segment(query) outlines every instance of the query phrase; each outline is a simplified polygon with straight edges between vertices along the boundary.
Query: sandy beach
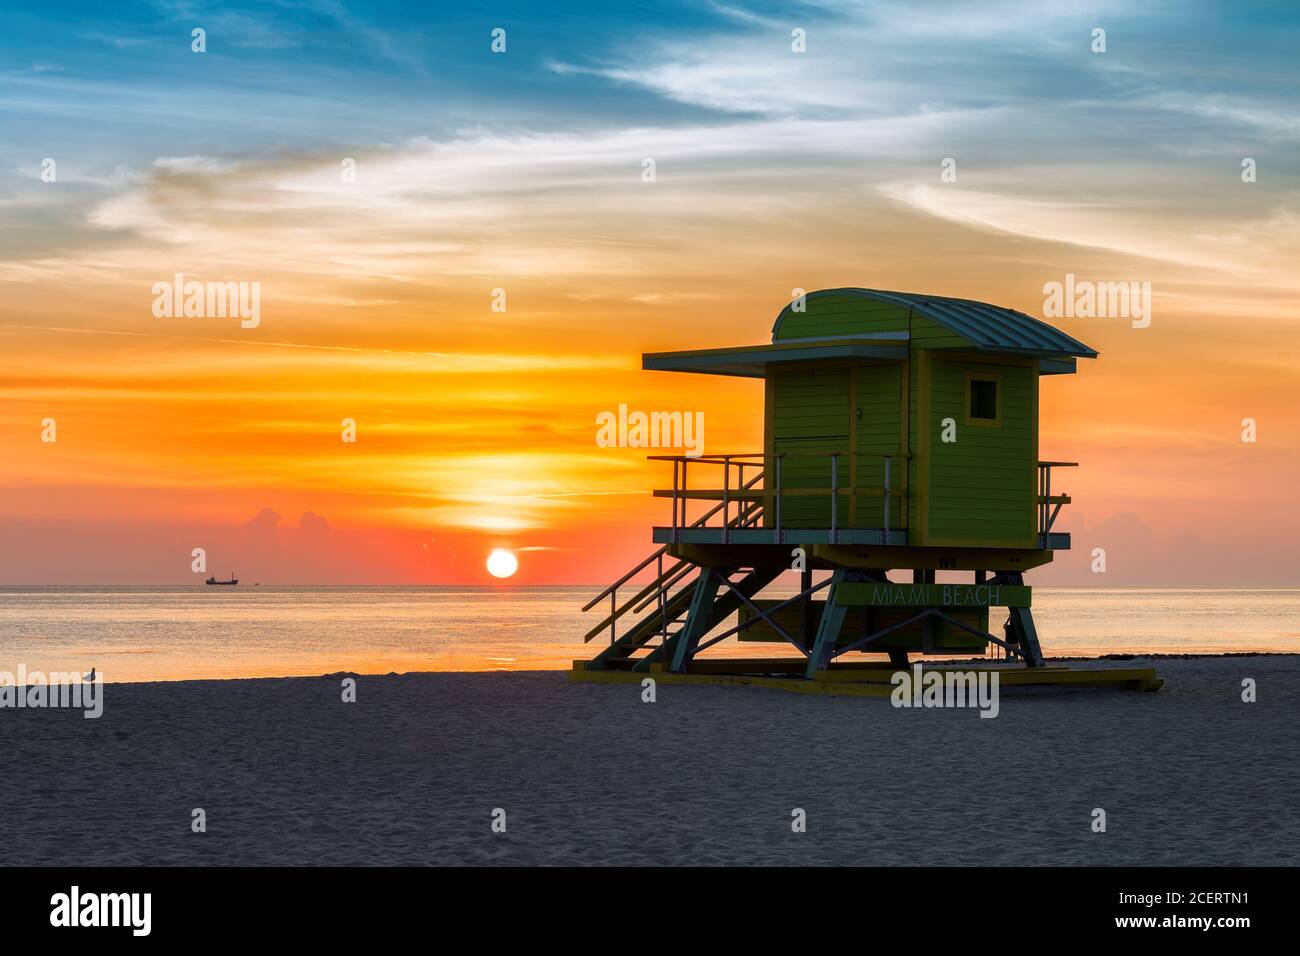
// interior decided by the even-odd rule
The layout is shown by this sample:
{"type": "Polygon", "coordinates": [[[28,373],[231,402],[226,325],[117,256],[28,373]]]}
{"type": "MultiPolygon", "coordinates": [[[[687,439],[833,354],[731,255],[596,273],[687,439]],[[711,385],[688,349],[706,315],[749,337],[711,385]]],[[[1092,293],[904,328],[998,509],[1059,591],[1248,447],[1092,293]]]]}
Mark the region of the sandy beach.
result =
{"type": "Polygon", "coordinates": [[[0,733],[9,769],[0,781],[0,810],[8,865],[157,864],[453,865],[458,864],[1251,865],[1300,863],[1300,819],[1295,812],[1300,742],[1300,656],[1155,659],[1166,686],[1157,693],[1007,689],[997,719],[979,719],[975,710],[903,710],[882,699],[808,696],[756,688],[660,685],[656,704],[642,703],[636,686],[572,685],[558,672],[408,674],[359,677],[356,703],[341,702],[341,676],[109,685],[97,721],[72,710],[0,710],[0,733]],[[1258,681],[1258,703],[1241,702],[1241,680],[1258,681]],[[1107,810],[1107,833],[1089,829],[1095,807],[1107,810]],[[807,811],[807,833],[791,832],[793,808],[807,811]],[[190,832],[193,809],[206,811],[207,833],[190,832]],[[493,808],[506,810],[506,833],[491,832],[493,808]]]}

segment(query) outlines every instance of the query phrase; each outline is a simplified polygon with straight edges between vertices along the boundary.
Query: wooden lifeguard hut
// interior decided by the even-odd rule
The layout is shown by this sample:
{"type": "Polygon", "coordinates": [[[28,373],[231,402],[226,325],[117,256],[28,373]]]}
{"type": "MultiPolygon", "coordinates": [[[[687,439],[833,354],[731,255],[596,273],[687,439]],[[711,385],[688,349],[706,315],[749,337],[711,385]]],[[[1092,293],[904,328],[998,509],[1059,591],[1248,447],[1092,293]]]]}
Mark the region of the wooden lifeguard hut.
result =
{"type": "Polygon", "coordinates": [[[1045,662],[1023,574],[1071,546],[1056,520],[1071,498],[1059,490],[1059,471],[1076,463],[1039,459],[1039,390],[1042,377],[1076,373],[1077,361],[1099,353],[1050,325],[1014,310],[972,300],[844,287],[809,293],[780,310],[768,345],[644,354],[643,369],[763,379],[765,386],[764,446],[762,452],[653,457],[671,467],[671,486],[653,493],[669,500],[670,521],[652,529],[658,550],[591,600],[583,610],[608,606],[608,614],[585,635],[603,646],[593,659],[574,663],[575,680],[639,679],[650,673],[666,678],[759,681],[793,689],[878,692],[910,655],[987,656],[992,645],[1004,683],[1101,683],[1152,690],[1160,684],[1151,668],[1068,669],[1045,662]],[[784,641],[800,652],[796,658],[707,658],[699,655],[734,635],[739,641],[784,641]],[[779,600],[760,593],[791,569],[800,571],[799,593],[779,600]],[[1007,608],[1006,624],[990,629],[990,608],[1007,608]],[[936,572],[956,572],[962,583],[936,582],[936,572]],[[629,583],[651,573],[649,584],[629,583]]]}

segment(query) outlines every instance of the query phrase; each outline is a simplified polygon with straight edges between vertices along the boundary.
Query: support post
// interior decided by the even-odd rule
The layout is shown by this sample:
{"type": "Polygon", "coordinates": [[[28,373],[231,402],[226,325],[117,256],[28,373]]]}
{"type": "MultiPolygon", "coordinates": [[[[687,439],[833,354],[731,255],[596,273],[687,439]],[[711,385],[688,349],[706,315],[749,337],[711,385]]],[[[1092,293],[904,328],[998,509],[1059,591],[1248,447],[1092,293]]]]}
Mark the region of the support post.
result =
{"type": "Polygon", "coordinates": [[[710,611],[717,596],[719,587],[718,572],[711,568],[705,567],[698,578],[686,621],[675,639],[670,670],[674,673],[684,673],[687,666],[705,632],[709,629],[710,611]]]}
{"type": "Polygon", "coordinates": [[[775,518],[774,523],[775,539],[777,544],[784,543],[781,514],[782,484],[782,475],[781,471],[782,455],[776,455],[774,459],[775,477],[775,518]]]}
{"type": "Polygon", "coordinates": [[[729,498],[729,483],[730,457],[725,454],[722,458],[723,472],[722,517],[722,540],[724,544],[730,543],[729,498]]]}
{"type": "MultiPolygon", "coordinates": [[[[680,509],[680,528],[686,528],[688,523],[687,508],[687,491],[688,487],[687,480],[687,468],[688,460],[685,456],[680,459],[681,472],[680,491],[681,498],[680,509]]],[[[676,540],[679,540],[679,536],[675,536],[676,540]]]]}
{"type": "MultiPolygon", "coordinates": [[[[1026,665],[1030,667],[1042,667],[1045,662],[1034,623],[1031,608],[1009,608],[1011,629],[1026,665]]],[[[1023,586],[1023,574],[1018,571],[1005,571],[998,574],[1000,580],[1009,585],[1023,586]]]]}
{"type": "Polygon", "coordinates": [[[846,608],[837,601],[837,592],[839,585],[845,582],[848,574],[847,569],[838,569],[833,572],[831,585],[823,609],[816,637],[810,649],[805,675],[806,679],[812,679],[818,670],[822,670],[829,666],[846,614],[846,608]]]}
{"type": "Polygon", "coordinates": [[[666,605],[669,583],[665,581],[663,571],[663,551],[658,554],[656,581],[658,585],[656,589],[657,611],[661,624],[661,630],[660,645],[668,640],[668,623],[666,615],[666,605]]]}
{"type": "Polygon", "coordinates": [[[675,458],[673,461],[673,487],[672,510],[672,526],[671,539],[674,544],[679,542],[678,526],[679,467],[679,463],[675,458]]]}
{"type": "Polygon", "coordinates": [[[811,567],[806,566],[801,572],[800,588],[804,595],[800,605],[801,618],[800,637],[804,647],[810,647],[813,624],[813,600],[810,591],[812,587],[812,571],[811,567]]]}

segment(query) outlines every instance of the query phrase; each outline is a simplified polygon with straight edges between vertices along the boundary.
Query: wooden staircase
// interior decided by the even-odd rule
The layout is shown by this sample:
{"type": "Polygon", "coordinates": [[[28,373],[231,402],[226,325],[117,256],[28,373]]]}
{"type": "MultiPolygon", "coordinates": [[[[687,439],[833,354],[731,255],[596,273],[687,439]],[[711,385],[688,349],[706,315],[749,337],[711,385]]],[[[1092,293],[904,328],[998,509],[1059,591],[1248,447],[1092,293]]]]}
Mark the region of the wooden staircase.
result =
{"type": "MultiPolygon", "coordinates": [[[[586,666],[593,669],[646,670],[650,662],[661,660],[674,649],[685,627],[685,620],[704,571],[689,561],[671,557],[665,544],[591,599],[582,609],[585,613],[607,598],[610,602],[608,614],[584,635],[584,642],[589,642],[609,631],[609,645],[586,666]],[[620,604],[617,590],[654,564],[656,577],[620,604]],[[653,604],[654,610],[635,621],[631,628],[619,635],[618,624],[623,618],[642,614],[653,604]]],[[[762,500],[746,500],[727,524],[734,528],[755,527],[762,519],[762,500]]],[[[720,503],[695,521],[690,527],[703,527],[724,508],[720,503]]],[[[715,603],[731,607],[726,613],[734,613],[740,603],[730,590],[715,603]]],[[[734,584],[748,592],[754,583],[752,571],[734,584]]],[[[744,489],[751,489],[763,479],[760,472],[745,483],[744,489]]]]}

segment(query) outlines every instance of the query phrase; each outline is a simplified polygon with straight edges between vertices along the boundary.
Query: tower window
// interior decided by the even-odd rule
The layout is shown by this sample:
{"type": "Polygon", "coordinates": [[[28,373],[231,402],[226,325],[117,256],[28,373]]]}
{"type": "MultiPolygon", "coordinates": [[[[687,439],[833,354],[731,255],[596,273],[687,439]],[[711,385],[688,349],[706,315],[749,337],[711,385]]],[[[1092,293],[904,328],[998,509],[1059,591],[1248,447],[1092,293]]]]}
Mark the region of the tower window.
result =
{"type": "Polygon", "coordinates": [[[998,396],[997,392],[998,384],[995,380],[972,378],[969,382],[968,417],[973,420],[996,421],[998,417],[998,396]]]}

